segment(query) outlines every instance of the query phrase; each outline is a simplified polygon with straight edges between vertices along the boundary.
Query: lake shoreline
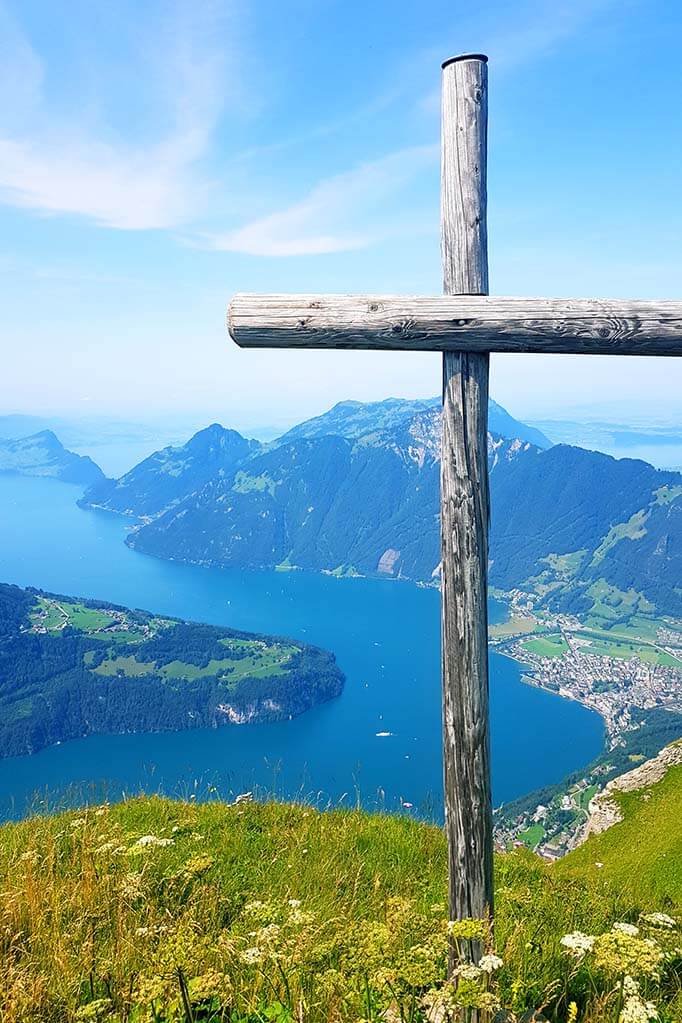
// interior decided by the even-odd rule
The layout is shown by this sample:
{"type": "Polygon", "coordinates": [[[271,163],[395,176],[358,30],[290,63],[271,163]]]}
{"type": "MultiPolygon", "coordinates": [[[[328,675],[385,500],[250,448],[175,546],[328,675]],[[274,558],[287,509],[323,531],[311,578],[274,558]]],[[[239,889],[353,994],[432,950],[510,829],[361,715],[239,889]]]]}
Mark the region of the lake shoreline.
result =
{"type": "MultiPolygon", "coordinates": [[[[311,793],[331,806],[359,791],[363,805],[391,809],[409,801],[433,820],[442,817],[440,658],[440,608],[436,586],[391,586],[395,578],[346,579],[309,572],[239,572],[195,567],[142,554],[123,544],[131,520],[77,508],[78,487],[26,478],[0,481],[0,579],[57,593],[75,593],[190,620],[289,637],[333,651],[347,681],[342,695],[290,721],[238,728],[91,737],[67,742],[28,757],[0,761],[0,813],[12,803],[14,815],[49,785],[64,790],[107,778],[109,789],[129,793],[144,789],[177,794],[192,788],[196,779],[210,779],[223,791],[239,792],[255,788],[288,799],[311,793]],[[377,738],[378,732],[393,732],[389,738],[377,738]]],[[[494,804],[504,803],[540,785],[553,784],[594,758],[602,748],[603,730],[600,716],[569,700],[552,700],[551,694],[522,682],[520,665],[491,651],[491,712],[494,804]],[[535,757],[538,734],[551,744],[552,758],[535,757]]],[[[507,612],[491,601],[491,622],[507,612]]]]}

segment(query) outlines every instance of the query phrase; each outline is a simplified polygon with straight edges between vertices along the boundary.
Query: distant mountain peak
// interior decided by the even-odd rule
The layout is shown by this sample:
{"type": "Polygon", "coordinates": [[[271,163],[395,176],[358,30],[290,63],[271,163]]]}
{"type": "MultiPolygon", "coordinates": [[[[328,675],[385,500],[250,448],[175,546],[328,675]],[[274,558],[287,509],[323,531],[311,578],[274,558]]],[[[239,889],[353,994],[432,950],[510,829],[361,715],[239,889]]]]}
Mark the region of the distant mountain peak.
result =
{"type": "Polygon", "coordinates": [[[261,448],[259,442],[244,438],[240,433],[214,423],[194,434],[184,445],[167,447],[153,454],[133,468],[118,480],[105,480],[89,489],[80,501],[82,507],[93,507],[126,515],[152,520],[179,504],[191,494],[201,489],[212,479],[230,478],[242,462],[261,448]]]}
{"type": "MultiPolygon", "coordinates": [[[[389,397],[380,401],[366,402],[351,400],[340,402],[321,415],[310,419],[294,427],[275,442],[276,445],[296,439],[332,434],[354,439],[370,434],[406,425],[422,413],[440,413],[441,398],[405,399],[389,397]]],[[[552,444],[539,430],[515,419],[501,406],[491,399],[489,406],[489,428],[492,433],[511,439],[517,438],[531,443],[540,448],[549,448],[552,444]]]]}
{"type": "Polygon", "coordinates": [[[29,436],[30,437],[24,438],[29,441],[39,439],[49,445],[64,450],[66,450],[56,434],[50,429],[45,429],[29,436]]]}
{"type": "Polygon", "coordinates": [[[0,473],[27,476],[35,476],[58,479],[62,481],[88,485],[104,479],[104,473],[90,457],[77,454],[66,449],[53,431],[47,429],[25,437],[4,440],[0,439],[0,473]]]}

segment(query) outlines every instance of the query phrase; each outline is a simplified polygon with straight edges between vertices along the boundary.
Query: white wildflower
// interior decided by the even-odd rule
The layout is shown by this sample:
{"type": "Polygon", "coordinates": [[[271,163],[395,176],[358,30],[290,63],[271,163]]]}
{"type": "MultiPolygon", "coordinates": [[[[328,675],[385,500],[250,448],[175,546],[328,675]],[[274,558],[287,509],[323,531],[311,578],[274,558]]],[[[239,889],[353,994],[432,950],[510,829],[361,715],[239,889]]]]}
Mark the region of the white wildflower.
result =
{"type": "Polygon", "coordinates": [[[251,947],[244,950],[240,955],[241,961],[248,965],[254,965],[260,962],[263,957],[262,951],[257,947],[251,947]]]}
{"type": "Polygon", "coordinates": [[[292,898],[288,900],[288,905],[293,909],[298,909],[302,904],[300,899],[292,898]]]}
{"type": "Polygon", "coordinates": [[[95,854],[100,854],[113,853],[117,851],[118,847],[116,842],[112,840],[108,840],[103,843],[94,849],[95,854]]]}
{"type": "Polygon", "coordinates": [[[658,1019],[658,1013],[655,1005],[650,1002],[644,1002],[640,997],[635,995],[627,998],[621,1011],[619,1018],[619,1023],[647,1023],[658,1019]]]}
{"type": "Polygon", "coordinates": [[[167,847],[175,844],[173,839],[167,838],[161,838],[151,834],[140,837],[134,844],[133,848],[156,847],[167,847]]]}
{"type": "Polygon", "coordinates": [[[127,873],[122,880],[121,889],[122,895],[126,898],[135,899],[141,896],[143,889],[143,876],[139,873],[127,873]]]}
{"type": "Polygon", "coordinates": [[[625,934],[631,937],[636,937],[639,933],[639,929],[637,926],[624,922],[618,922],[613,925],[612,930],[625,934]]]}
{"type": "Polygon", "coordinates": [[[498,956],[494,954],[486,954],[481,957],[478,964],[479,968],[486,973],[492,973],[502,968],[503,964],[503,960],[498,956]]]}
{"type": "Polygon", "coordinates": [[[676,920],[666,914],[659,912],[654,912],[642,916],[642,919],[646,922],[652,925],[671,929],[677,926],[676,920]]]}
{"type": "Polygon", "coordinates": [[[480,967],[472,963],[465,963],[457,968],[456,973],[461,979],[477,981],[481,978],[483,971],[480,967]]]}
{"type": "Polygon", "coordinates": [[[565,949],[567,953],[577,958],[582,959],[586,953],[592,950],[594,944],[595,938],[580,931],[576,931],[561,937],[560,942],[565,949]]]}
{"type": "Polygon", "coordinates": [[[625,975],[623,982],[623,992],[626,997],[632,997],[639,994],[639,984],[634,978],[629,975],[625,975]]]}
{"type": "Polygon", "coordinates": [[[85,817],[80,817],[73,820],[70,825],[71,829],[75,829],[85,825],[86,821],[85,817]]]}
{"type": "Polygon", "coordinates": [[[136,936],[145,936],[149,934],[149,928],[145,926],[141,926],[136,928],[135,933],[136,936]]]}

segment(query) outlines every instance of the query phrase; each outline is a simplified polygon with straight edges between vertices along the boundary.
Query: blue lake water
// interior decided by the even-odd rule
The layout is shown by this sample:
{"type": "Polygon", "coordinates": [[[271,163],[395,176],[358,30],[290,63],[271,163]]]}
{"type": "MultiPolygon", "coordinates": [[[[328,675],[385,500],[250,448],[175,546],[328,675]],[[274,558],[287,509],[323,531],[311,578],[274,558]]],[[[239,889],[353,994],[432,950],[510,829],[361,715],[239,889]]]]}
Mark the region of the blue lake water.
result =
{"type": "MultiPolygon", "coordinates": [[[[55,746],[31,756],[0,760],[0,816],[21,815],[47,791],[53,801],[67,800],[69,787],[113,798],[142,790],[203,797],[212,785],[224,796],[256,787],[283,796],[303,795],[328,801],[395,807],[408,800],[417,811],[439,819],[442,811],[438,593],[403,583],[378,580],[346,580],[301,573],[252,573],[198,568],[153,559],[125,548],[126,523],[117,517],[77,509],[78,488],[47,480],[0,477],[0,581],[36,586],[59,593],[100,598],[158,612],[242,629],[289,635],[333,650],[348,679],[342,696],[289,722],[147,735],[95,736],[55,746]]],[[[549,783],[584,765],[599,752],[604,738],[601,718],[584,707],[521,683],[521,666],[493,652],[491,656],[491,698],[494,800],[497,804],[549,783]]],[[[492,620],[500,620],[504,608],[492,603],[492,620]]]]}

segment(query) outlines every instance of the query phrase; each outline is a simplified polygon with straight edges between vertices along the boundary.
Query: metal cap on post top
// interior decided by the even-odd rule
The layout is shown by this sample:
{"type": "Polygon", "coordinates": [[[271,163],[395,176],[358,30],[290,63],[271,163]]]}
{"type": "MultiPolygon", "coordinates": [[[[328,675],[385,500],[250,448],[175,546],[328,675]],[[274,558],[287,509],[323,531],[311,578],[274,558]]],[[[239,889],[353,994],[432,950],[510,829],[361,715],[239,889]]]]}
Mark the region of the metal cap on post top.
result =
{"type": "Polygon", "coordinates": [[[449,65],[458,62],[470,60],[477,60],[487,64],[488,60],[488,55],[471,53],[473,54],[464,54],[451,57],[442,62],[441,69],[443,69],[449,65]]]}

